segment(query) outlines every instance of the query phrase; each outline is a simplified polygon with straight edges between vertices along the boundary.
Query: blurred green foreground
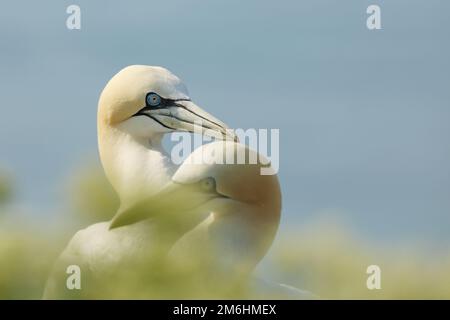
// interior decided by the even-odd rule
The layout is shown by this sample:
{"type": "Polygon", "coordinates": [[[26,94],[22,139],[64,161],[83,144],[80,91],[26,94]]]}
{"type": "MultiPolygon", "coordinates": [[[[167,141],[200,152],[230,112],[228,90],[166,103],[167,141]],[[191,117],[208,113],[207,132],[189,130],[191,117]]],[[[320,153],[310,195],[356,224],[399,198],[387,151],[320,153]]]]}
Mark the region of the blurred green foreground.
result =
{"type": "MultiPolygon", "coordinates": [[[[428,253],[412,245],[383,247],[364,242],[363,238],[358,236],[333,219],[322,218],[305,224],[290,232],[280,233],[257,273],[270,280],[291,285],[312,292],[323,299],[450,299],[450,252],[428,253]],[[366,286],[366,268],[373,264],[379,265],[382,271],[381,290],[368,290],[366,286]]],[[[99,168],[88,167],[80,170],[68,184],[67,209],[60,214],[62,223],[28,220],[17,208],[11,178],[0,172],[0,299],[41,299],[46,280],[56,258],[77,230],[95,222],[109,220],[117,207],[118,201],[99,168]]],[[[134,274],[125,274],[126,282],[116,279],[108,289],[114,298],[215,298],[224,297],[245,298],[245,292],[235,291],[222,295],[226,290],[226,281],[218,282],[212,290],[205,291],[200,279],[192,272],[196,257],[191,257],[185,261],[178,261],[171,265],[155,266],[145,274],[145,279],[139,278],[134,274]]],[[[87,298],[103,298],[100,296],[88,296],[87,298]]]]}

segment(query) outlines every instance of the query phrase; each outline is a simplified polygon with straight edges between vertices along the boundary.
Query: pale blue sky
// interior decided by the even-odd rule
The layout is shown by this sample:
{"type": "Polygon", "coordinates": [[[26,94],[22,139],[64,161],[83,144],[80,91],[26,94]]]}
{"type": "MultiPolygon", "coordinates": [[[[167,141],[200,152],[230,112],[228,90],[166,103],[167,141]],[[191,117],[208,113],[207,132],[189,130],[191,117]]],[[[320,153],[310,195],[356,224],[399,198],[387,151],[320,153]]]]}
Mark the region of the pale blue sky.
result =
{"type": "Polygon", "coordinates": [[[61,200],[59,190],[66,182],[72,170],[87,159],[96,159],[96,110],[99,93],[109,78],[124,66],[132,64],[163,65],[185,80],[193,99],[201,106],[234,127],[281,128],[281,162],[280,175],[284,198],[284,225],[304,222],[328,210],[332,210],[369,237],[400,239],[414,238],[431,240],[436,243],[450,244],[450,61],[449,28],[450,1],[360,1],[221,1],[139,1],[115,3],[98,1],[3,1],[0,13],[0,88],[2,102],[0,122],[0,165],[15,174],[20,202],[43,209],[56,207],[61,200]],[[66,6],[76,3],[82,9],[82,30],[70,31],[65,28],[66,6]],[[382,31],[367,31],[365,23],[368,4],[380,4],[382,11],[382,31]]]}

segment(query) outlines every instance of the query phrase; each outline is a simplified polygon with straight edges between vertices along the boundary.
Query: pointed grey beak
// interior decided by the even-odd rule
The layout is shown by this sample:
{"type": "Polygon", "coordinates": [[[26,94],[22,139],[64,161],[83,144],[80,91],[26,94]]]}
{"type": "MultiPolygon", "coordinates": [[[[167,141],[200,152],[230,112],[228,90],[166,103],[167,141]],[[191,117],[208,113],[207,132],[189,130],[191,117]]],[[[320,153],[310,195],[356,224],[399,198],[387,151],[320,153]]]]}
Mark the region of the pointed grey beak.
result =
{"type": "Polygon", "coordinates": [[[237,137],[231,129],[224,123],[202,109],[191,101],[189,100],[176,100],[173,104],[165,107],[145,110],[143,112],[167,128],[177,131],[184,131],[193,133],[197,133],[213,137],[220,140],[225,140],[238,141],[237,137]]]}

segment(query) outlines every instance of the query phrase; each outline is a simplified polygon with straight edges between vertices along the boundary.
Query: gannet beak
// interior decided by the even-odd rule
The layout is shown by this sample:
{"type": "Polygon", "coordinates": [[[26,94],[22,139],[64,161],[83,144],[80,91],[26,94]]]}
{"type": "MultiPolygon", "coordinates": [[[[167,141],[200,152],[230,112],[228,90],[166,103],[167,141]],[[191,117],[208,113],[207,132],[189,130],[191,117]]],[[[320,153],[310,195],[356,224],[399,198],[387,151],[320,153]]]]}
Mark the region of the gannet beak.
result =
{"type": "Polygon", "coordinates": [[[197,185],[193,184],[182,184],[175,182],[169,182],[160,192],[133,206],[124,210],[120,210],[112,220],[109,227],[110,230],[116,228],[132,224],[151,218],[156,218],[164,216],[165,218],[176,217],[177,214],[184,213],[189,214],[189,211],[197,209],[203,204],[210,200],[222,196],[214,192],[205,192],[198,189],[197,185]]]}
{"type": "Polygon", "coordinates": [[[182,100],[173,100],[173,103],[161,107],[153,108],[144,108],[135,115],[146,115],[156,121],[163,126],[174,131],[185,131],[193,133],[198,133],[213,137],[220,140],[225,140],[238,141],[237,137],[231,129],[224,123],[202,109],[190,100],[180,99],[182,100]]]}

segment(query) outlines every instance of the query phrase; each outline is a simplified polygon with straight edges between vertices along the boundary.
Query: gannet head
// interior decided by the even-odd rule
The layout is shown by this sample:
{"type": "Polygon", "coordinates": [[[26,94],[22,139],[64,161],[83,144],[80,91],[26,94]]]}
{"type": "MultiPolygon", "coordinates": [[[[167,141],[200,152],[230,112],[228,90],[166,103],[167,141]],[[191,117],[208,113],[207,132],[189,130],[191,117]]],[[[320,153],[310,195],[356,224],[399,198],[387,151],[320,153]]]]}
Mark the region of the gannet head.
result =
{"type": "Polygon", "coordinates": [[[245,253],[246,258],[241,260],[240,268],[250,271],[262,259],[272,242],[278,227],[281,209],[281,193],[277,175],[261,175],[260,170],[266,160],[253,164],[224,164],[224,154],[243,152],[248,160],[256,152],[241,144],[228,141],[210,143],[198,148],[186,159],[173,176],[171,181],[156,196],[149,198],[142,208],[135,208],[127,212],[123,212],[112,220],[109,228],[114,228],[134,223],[150,217],[161,215],[178,215],[179,218],[196,220],[196,216],[213,211],[215,222],[210,234],[219,238],[233,237],[233,233],[243,235],[246,240],[238,244],[240,250],[245,253]]]}
{"type": "Polygon", "coordinates": [[[138,65],[133,65],[123,69],[114,76],[108,83],[101,94],[99,101],[98,116],[99,128],[105,127],[114,127],[126,132],[135,138],[150,139],[156,135],[176,131],[194,132],[194,129],[198,129],[207,134],[226,139],[235,139],[234,135],[226,130],[227,126],[222,122],[203,110],[191,101],[186,88],[182,81],[168,70],[161,67],[138,65]]]}
{"type": "Polygon", "coordinates": [[[175,131],[197,132],[223,139],[235,139],[234,135],[224,123],[203,110],[191,101],[186,88],[180,79],[165,68],[140,65],[133,65],[123,69],[114,76],[107,84],[101,94],[98,106],[98,137],[99,151],[102,164],[108,179],[120,197],[121,206],[127,206],[131,203],[139,201],[141,197],[159,190],[167,181],[173,173],[174,167],[161,144],[161,140],[164,134],[175,131]]]}

